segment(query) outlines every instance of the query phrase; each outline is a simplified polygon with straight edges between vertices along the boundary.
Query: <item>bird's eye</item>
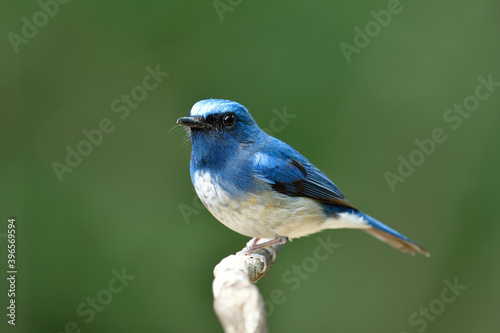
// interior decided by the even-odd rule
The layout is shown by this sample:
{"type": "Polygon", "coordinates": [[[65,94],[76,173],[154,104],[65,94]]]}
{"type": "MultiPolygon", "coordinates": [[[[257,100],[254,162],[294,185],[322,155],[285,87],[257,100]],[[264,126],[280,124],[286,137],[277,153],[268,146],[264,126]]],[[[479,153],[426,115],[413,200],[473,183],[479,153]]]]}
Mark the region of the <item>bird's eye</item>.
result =
{"type": "Polygon", "coordinates": [[[223,123],[226,128],[231,128],[235,125],[236,121],[236,117],[234,113],[230,112],[228,113],[226,113],[223,117],[223,123]]]}

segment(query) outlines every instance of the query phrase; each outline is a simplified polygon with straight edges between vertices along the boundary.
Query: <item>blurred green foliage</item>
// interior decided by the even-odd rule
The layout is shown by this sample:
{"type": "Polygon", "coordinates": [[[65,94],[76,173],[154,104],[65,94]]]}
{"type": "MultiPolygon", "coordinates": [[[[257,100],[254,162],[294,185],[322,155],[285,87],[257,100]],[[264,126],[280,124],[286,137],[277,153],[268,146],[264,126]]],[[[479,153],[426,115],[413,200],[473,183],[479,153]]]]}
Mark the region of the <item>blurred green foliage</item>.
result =
{"type": "MultiPolygon", "coordinates": [[[[479,75],[500,82],[500,4],[496,1],[400,1],[401,10],[387,21],[369,26],[369,43],[357,36],[359,46],[348,62],[340,46],[343,42],[355,47],[356,27],[362,32],[388,5],[388,0],[344,2],[318,1],[233,1],[230,10],[218,14],[212,1],[71,1],[48,9],[53,15],[38,14],[44,7],[35,1],[5,1],[0,4],[2,40],[0,44],[1,158],[0,170],[1,266],[5,274],[7,218],[17,218],[17,326],[11,328],[2,312],[1,332],[61,332],[76,329],[71,322],[84,332],[217,332],[221,330],[212,308],[212,269],[222,258],[242,248],[247,239],[222,226],[197,202],[189,176],[189,149],[185,133],[174,124],[198,99],[227,97],[248,107],[260,125],[299,150],[333,179],[355,205],[417,241],[432,253],[432,258],[406,256],[358,231],[324,231],[320,237],[330,237],[341,246],[294,287],[284,277],[313,255],[318,235],[287,243],[268,277],[257,285],[267,301],[274,289],[282,290],[285,300],[268,308],[271,332],[498,332],[500,214],[498,209],[500,156],[500,88],[485,99],[454,129],[442,118],[446,111],[475,93],[479,75]],[[428,139],[435,128],[441,128],[448,137],[392,192],[383,173],[397,173],[399,155],[406,159],[418,148],[413,141],[428,139]],[[452,302],[439,308],[445,279],[451,283],[456,279],[467,288],[452,302]],[[66,164],[67,147],[87,154],[58,180],[52,163],[66,164]],[[144,89],[147,67],[169,73],[154,89],[144,89]],[[296,117],[273,129],[270,121],[283,109],[296,117]],[[116,293],[120,284],[113,279],[122,269],[133,278],[116,293]],[[105,118],[114,129],[100,137],[95,130],[105,118]],[[429,307],[436,315],[422,323],[421,308],[429,307]],[[86,145],[84,130],[93,133],[96,144],[86,145]],[[106,305],[91,307],[91,298],[101,299],[106,305]],[[134,95],[137,101],[126,102],[124,95],[134,95]],[[26,22],[41,25],[30,29],[26,22]]],[[[7,280],[0,284],[2,309],[7,305],[7,280]]]]}

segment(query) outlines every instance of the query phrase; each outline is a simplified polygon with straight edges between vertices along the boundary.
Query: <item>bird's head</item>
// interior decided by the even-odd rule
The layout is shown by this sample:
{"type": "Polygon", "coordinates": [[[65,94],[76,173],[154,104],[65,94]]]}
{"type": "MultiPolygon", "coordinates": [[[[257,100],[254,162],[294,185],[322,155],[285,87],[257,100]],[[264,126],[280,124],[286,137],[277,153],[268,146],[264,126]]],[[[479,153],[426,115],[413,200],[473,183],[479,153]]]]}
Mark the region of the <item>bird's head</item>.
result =
{"type": "Polygon", "coordinates": [[[208,99],[197,102],[192,108],[188,117],[182,117],[177,120],[178,124],[189,127],[191,140],[193,145],[199,142],[225,145],[238,144],[247,144],[254,141],[260,129],[246,108],[242,105],[233,101],[217,99],[208,99]]]}
{"type": "Polygon", "coordinates": [[[216,161],[223,163],[224,157],[231,158],[240,149],[242,145],[250,145],[257,140],[261,139],[265,133],[258,126],[246,108],[242,105],[233,101],[217,99],[208,99],[197,102],[192,108],[189,116],[179,118],[176,123],[188,127],[192,146],[192,158],[199,161],[202,165],[212,164],[216,161]]]}

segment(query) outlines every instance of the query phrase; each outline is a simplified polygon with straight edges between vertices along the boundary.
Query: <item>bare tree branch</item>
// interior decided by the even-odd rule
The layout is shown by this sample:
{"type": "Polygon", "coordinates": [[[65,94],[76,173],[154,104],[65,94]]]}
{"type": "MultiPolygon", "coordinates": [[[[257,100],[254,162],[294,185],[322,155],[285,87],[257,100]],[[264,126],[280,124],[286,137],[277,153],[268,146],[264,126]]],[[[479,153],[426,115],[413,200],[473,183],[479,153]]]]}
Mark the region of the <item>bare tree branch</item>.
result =
{"type": "MultiPolygon", "coordinates": [[[[254,252],[266,258],[266,265],[257,258],[250,255],[231,255],[223,259],[214,269],[214,274],[215,278],[213,282],[214,306],[215,311],[226,333],[256,333],[267,332],[267,325],[263,299],[258,289],[253,283],[265,277],[269,271],[276,256],[273,254],[271,249],[266,248],[254,252]]],[[[272,246],[277,254],[281,245],[272,246]]]]}

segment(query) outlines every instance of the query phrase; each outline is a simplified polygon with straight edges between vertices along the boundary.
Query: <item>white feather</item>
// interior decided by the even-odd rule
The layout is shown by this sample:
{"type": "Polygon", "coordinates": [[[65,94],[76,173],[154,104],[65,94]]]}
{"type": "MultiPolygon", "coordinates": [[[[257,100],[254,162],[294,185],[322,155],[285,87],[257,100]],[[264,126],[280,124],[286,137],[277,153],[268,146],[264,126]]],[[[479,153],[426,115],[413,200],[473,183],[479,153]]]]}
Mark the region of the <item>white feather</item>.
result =
{"type": "Polygon", "coordinates": [[[195,190],[203,203],[212,214],[222,223],[231,229],[239,233],[250,237],[267,238],[273,238],[282,236],[291,238],[297,238],[318,232],[325,229],[348,228],[365,228],[369,227],[362,218],[350,213],[339,213],[338,218],[328,217],[321,205],[311,199],[302,197],[292,197],[272,191],[264,191],[259,194],[249,194],[241,198],[234,198],[219,185],[221,179],[216,179],[208,172],[196,171],[194,175],[195,190]]]}
{"type": "Polygon", "coordinates": [[[349,228],[350,229],[366,229],[370,228],[366,221],[360,216],[348,212],[338,213],[338,217],[333,218],[328,218],[326,222],[326,228],[331,229],[349,228]]]}
{"type": "Polygon", "coordinates": [[[191,117],[192,116],[197,116],[204,117],[209,114],[214,112],[214,106],[217,105],[217,102],[213,102],[209,100],[204,100],[194,104],[190,112],[191,117]]]}

